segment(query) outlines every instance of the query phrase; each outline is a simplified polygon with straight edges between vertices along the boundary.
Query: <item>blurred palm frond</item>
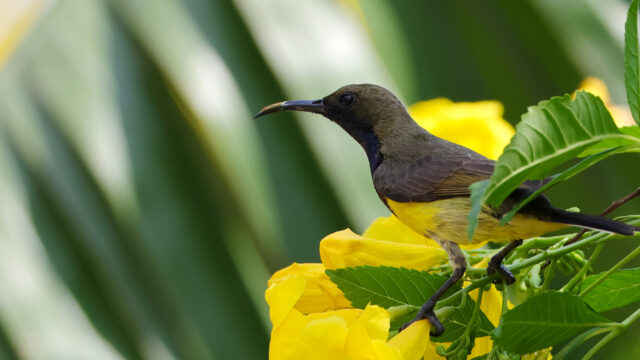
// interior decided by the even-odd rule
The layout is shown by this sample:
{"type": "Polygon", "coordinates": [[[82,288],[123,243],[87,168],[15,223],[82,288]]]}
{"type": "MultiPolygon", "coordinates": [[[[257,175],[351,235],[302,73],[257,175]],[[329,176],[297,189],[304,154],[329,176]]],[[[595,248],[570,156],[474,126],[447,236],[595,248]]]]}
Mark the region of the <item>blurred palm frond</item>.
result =
{"type": "MultiPolygon", "coordinates": [[[[332,123],[305,115],[280,114],[277,118],[254,121],[251,116],[264,105],[287,99],[320,97],[347,83],[372,82],[393,89],[408,103],[444,95],[454,100],[500,99],[505,105],[507,118],[514,122],[529,104],[573,90],[584,74],[595,72],[611,84],[615,97],[622,83],[622,46],[602,6],[621,8],[615,1],[579,6],[574,0],[564,5],[552,1],[438,2],[376,0],[368,1],[291,1],[208,0],[32,0],[7,32],[0,31],[0,134],[0,236],[0,283],[6,294],[0,294],[0,358],[118,358],[253,359],[267,356],[269,322],[263,294],[269,274],[290,262],[317,262],[317,242],[328,233],[348,227],[361,232],[375,217],[387,214],[370,185],[369,172],[360,148],[332,123]],[[585,48],[592,49],[593,57],[580,55],[585,48]]],[[[624,193],[625,176],[580,180],[575,189],[592,186],[624,193]]],[[[585,208],[601,206],[596,198],[580,203],[585,208]]],[[[576,197],[558,195],[560,203],[576,197]]],[[[609,165],[610,175],[620,171],[609,165]]]]}

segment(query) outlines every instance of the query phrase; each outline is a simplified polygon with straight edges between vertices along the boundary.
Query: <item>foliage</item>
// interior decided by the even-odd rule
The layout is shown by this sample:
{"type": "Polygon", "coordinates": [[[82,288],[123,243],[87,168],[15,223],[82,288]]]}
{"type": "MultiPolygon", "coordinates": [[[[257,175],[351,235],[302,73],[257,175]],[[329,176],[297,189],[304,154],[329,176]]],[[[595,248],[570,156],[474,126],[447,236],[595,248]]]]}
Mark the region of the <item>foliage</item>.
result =
{"type": "Polygon", "coordinates": [[[579,298],[570,294],[550,291],[532,297],[504,314],[500,325],[493,334],[497,345],[514,352],[524,354],[532,352],[555,345],[580,333],[591,328],[611,326],[612,322],[600,316],[588,307],[586,303],[579,298]]]}
{"type": "MultiPolygon", "coordinates": [[[[331,270],[326,271],[332,281],[337,284],[355,308],[364,308],[369,304],[373,304],[388,308],[402,306],[412,310],[406,312],[403,317],[392,320],[392,325],[400,326],[411,319],[426,300],[446,281],[446,277],[419,271],[401,268],[361,266],[331,270]]],[[[445,333],[442,337],[433,340],[440,342],[450,342],[458,339],[467,328],[470,323],[475,307],[475,303],[468,295],[464,297],[463,304],[447,312],[447,317],[443,324],[445,328],[445,333]]],[[[475,337],[488,336],[494,327],[484,314],[480,313],[475,332],[475,337]]],[[[461,287],[455,285],[445,295],[449,295],[461,287]]]]}
{"type": "Polygon", "coordinates": [[[640,269],[637,268],[633,269],[625,269],[616,271],[605,278],[602,282],[591,288],[594,283],[605,274],[597,274],[586,277],[581,284],[579,293],[581,298],[593,309],[597,312],[605,312],[620,307],[640,301],[640,291],[637,290],[640,288],[640,269]],[[588,288],[591,291],[585,292],[588,288]]]}
{"type": "Polygon", "coordinates": [[[625,26],[625,86],[627,95],[627,99],[631,110],[632,116],[640,127],[640,58],[639,56],[640,44],[638,40],[638,0],[633,0],[630,5],[625,26]]]}
{"type": "MultiPolygon", "coordinates": [[[[569,95],[559,98],[553,98],[530,108],[516,128],[516,133],[496,163],[495,169],[484,190],[482,197],[478,196],[480,186],[474,186],[472,209],[469,215],[471,236],[477,223],[477,218],[483,203],[493,206],[499,206],[505,198],[526,180],[542,180],[554,169],[566,162],[572,160],[592,146],[597,146],[605,140],[611,148],[585,159],[581,164],[576,165],[569,170],[557,175],[546,186],[544,190],[581,172],[610,155],[627,151],[637,151],[640,147],[640,137],[626,135],[619,130],[610,115],[603,102],[591,94],[579,90],[572,101],[569,95]]],[[[502,222],[507,222],[517,211],[535,197],[530,196],[522,202],[502,222]]]]}

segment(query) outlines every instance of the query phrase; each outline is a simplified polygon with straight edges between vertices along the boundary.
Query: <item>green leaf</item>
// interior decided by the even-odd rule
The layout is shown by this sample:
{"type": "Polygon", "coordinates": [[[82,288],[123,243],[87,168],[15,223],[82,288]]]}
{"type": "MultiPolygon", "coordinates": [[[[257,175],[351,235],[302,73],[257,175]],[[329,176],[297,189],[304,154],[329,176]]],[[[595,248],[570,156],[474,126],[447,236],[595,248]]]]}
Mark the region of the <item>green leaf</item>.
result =
{"type": "Polygon", "coordinates": [[[639,49],[637,16],[638,12],[638,0],[633,0],[630,5],[625,26],[625,53],[624,57],[625,67],[625,85],[627,98],[632,115],[636,122],[640,125],[640,87],[639,58],[638,53],[639,49]]]}
{"type": "Polygon", "coordinates": [[[640,152],[640,142],[633,137],[640,139],[640,127],[636,126],[628,126],[626,127],[619,128],[620,132],[631,137],[623,139],[604,140],[588,148],[577,156],[580,157],[584,157],[596,154],[617,147],[625,147],[624,151],[617,152],[615,153],[630,152],[640,152]]]}
{"type": "Polygon", "coordinates": [[[483,205],[482,197],[483,197],[489,185],[489,180],[485,180],[474,183],[470,186],[471,194],[470,199],[472,207],[468,215],[468,239],[472,239],[474,233],[477,226],[478,222],[479,215],[482,209],[483,205]]]}
{"type": "Polygon", "coordinates": [[[531,106],[516,128],[516,133],[498,161],[483,200],[490,205],[497,206],[514,190],[527,179],[543,179],[553,168],[575,157],[587,148],[604,140],[611,139],[630,140],[640,143],[639,139],[622,134],[618,129],[601,99],[585,91],[578,91],[574,100],[568,95],[541,102],[536,106],[531,106]]]}
{"type": "MultiPolygon", "coordinates": [[[[446,331],[439,337],[430,338],[432,342],[452,342],[459,338],[466,330],[473,314],[475,303],[469,295],[466,295],[466,299],[463,306],[453,310],[443,322],[446,331]]],[[[476,324],[477,328],[475,332],[475,337],[480,337],[489,336],[495,328],[493,325],[482,311],[480,311],[476,324]]]]}
{"type": "MultiPolygon", "coordinates": [[[[330,270],[326,271],[331,280],[340,288],[354,307],[363,309],[370,303],[386,308],[403,305],[410,305],[419,308],[443,285],[447,278],[439,275],[404,268],[361,266],[330,270]]],[[[446,293],[444,297],[460,289],[460,285],[456,284],[446,293]]]]}
{"type": "Polygon", "coordinates": [[[523,354],[532,352],[555,345],[581,332],[594,327],[609,326],[613,323],[597,314],[579,297],[567,293],[553,292],[547,292],[528,299],[524,302],[504,314],[499,327],[495,329],[493,336],[495,343],[507,350],[523,354]]]}
{"type": "Polygon", "coordinates": [[[608,149],[596,154],[590,156],[581,161],[577,164],[564,171],[553,176],[552,180],[548,182],[538,189],[517,205],[508,213],[502,218],[500,224],[503,225],[509,222],[517,212],[535,198],[551,187],[561,182],[569,179],[583,171],[598,162],[612,155],[632,151],[636,151],[640,150],[640,147],[631,145],[633,146],[620,146],[608,149]]]}
{"type": "MultiPolygon", "coordinates": [[[[598,285],[586,294],[580,297],[597,312],[602,312],[627,305],[635,302],[640,301],[640,268],[624,269],[614,272],[598,285]]],[[[584,279],[580,286],[581,290],[585,289],[595,282],[595,281],[604,274],[595,274],[584,279]]]]}
{"type": "MultiPolygon", "coordinates": [[[[355,308],[364,308],[369,304],[378,305],[385,308],[400,306],[414,307],[412,311],[408,311],[392,322],[392,327],[398,326],[412,319],[418,310],[446,281],[446,277],[438,275],[404,268],[360,266],[326,271],[332,282],[335,282],[355,308]]],[[[467,327],[473,313],[475,303],[468,295],[465,302],[460,308],[452,308],[443,324],[446,332],[436,340],[439,342],[449,342],[458,338],[467,327]]],[[[482,312],[478,321],[477,337],[486,336],[493,330],[493,326],[482,312]]],[[[460,282],[450,288],[443,298],[460,289],[460,282]]]]}
{"type": "Polygon", "coordinates": [[[34,223],[51,262],[61,276],[66,282],[70,290],[80,304],[86,305],[85,313],[97,330],[126,358],[137,359],[143,358],[140,346],[141,333],[136,321],[139,317],[125,304],[124,293],[116,291],[112,279],[107,278],[99,261],[94,257],[86,243],[86,237],[75,225],[77,220],[71,216],[68,204],[64,204],[56,198],[60,195],[42,172],[38,171],[29,160],[25,158],[14,138],[6,136],[9,148],[24,187],[34,223]]]}
{"type": "Polygon", "coordinates": [[[226,244],[223,231],[238,218],[238,210],[226,189],[224,181],[211,162],[206,146],[175,103],[173,89],[165,82],[159,68],[130,33],[114,26],[113,39],[120,53],[114,64],[118,100],[121,107],[123,129],[130,158],[137,199],[142,216],[138,224],[143,246],[152,257],[159,276],[172,293],[191,323],[214,358],[260,358],[268,344],[266,333],[258,321],[259,315],[250,298],[226,244]],[[251,338],[252,346],[243,346],[244,338],[251,338]],[[220,324],[231,325],[223,332],[218,332],[220,324]]]}
{"type": "Polygon", "coordinates": [[[18,353],[10,340],[1,320],[0,323],[0,359],[18,359],[18,353]]]}
{"type": "MultiPolygon", "coordinates": [[[[513,191],[528,179],[543,179],[557,166],[576,157],[585,150],[605,140],[611,141],[611,146],[627,145],[631,144],[640,145],[640,138],[622,133],[617,127],[601,99],[587,92],[578,91],[574,100],[568,95],[540,102],[537,106],[529,107],[528,113],[524,114],[510,143],[498,160],[486,191],[481,195],[482,187],[472,187],[472,208],[476,211],[470,215],[478,213],[481,205],[477,204],[478,199],[491,206],[497,206],[513,191]]],[[[475,223],[470,221],[469,226],[475,223]]]]}

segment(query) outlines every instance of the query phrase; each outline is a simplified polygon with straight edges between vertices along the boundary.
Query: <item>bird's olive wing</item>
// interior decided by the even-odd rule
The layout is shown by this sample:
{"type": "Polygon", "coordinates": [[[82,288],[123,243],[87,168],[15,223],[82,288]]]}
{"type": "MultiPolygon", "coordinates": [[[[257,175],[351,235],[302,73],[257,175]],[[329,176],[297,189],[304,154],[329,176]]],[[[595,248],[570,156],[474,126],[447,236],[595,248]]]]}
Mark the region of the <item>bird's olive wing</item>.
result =
{"type": "MultiPolygon", "coordinates": [[[[468,197],[470,193],[469,185],[490,178],[494,168],[494,161],[483,157],[476,156],[472,155],[425,156],[410,164],[399,168],[385,168],[382,172],[374,174],[374,183],[381,198],[387,198],[399,202],[427,202],[456,197],[468,197]]],[[[551,178],[541,180],[528,180],[517,189],[498,207],[492,210],[492,215],[499,218],[511,210],[514,206],[524,199],[551,178]]],[[[520,211],[541,218],[546,217],[547,210],[551,205],[545,195],[540,195],[520,211]]]]}
{"type": "Polygon", "coordinates": [[[388,168],[374,175],[374,180],[377,190],[380,195],[399,202],[417,202],[432,201],[454,197],[469,196],[470,192],[469,187],[473,183],[489,178],[493,172],[494,164],[493,160],[471,155],[463,155],[435,156],[427,155],[412,163],[398,168],[388,168]]]}

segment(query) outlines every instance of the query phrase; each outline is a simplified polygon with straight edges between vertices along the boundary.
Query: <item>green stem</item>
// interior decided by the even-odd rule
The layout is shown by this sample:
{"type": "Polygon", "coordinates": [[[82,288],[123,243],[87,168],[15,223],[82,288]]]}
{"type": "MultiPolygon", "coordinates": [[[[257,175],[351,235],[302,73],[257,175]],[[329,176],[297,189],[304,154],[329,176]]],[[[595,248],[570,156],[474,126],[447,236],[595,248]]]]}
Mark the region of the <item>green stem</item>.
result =
{"type": "Polygon", "coordinates": [[[581,360],[588,360],[603,347],[614,338],[621,333],[627,328],[636,320],[640,317],[640,308],[633,313],[628,317],[608,334],[592,347],[584,356],[581,360]]]}
{"type": "Polygon", "coordinates": [[[475,323],[478,317],[478,313],[480,312],[480,309],[483,297],[484,290],[483,289],[479,289],[477,298],[476,299],[476,303],[475,305],[473,314],[468,326],[465,332],[466,335],[470,334],[471,329],[475,323]]]}
{"type": "MultiPolygon", "coordinates": [[[[500,323],[502,319],[502,315],[508,311],[508,298],[505,292],[503,290],[502,295],[502,304],[500,321],[500,323]]],[[[505,282],[503,280],[503,286],[506,286],[505,282]]]]}
{"type": "Polygon", "coordinates": [[[558,243],[563,243],[567,241],[574,234],[567,234],[565,235],[561,235],[549,237],[542,237],[532,238],[524,241],[522,245],[518,247],[507,257],[506,262],[510,262],[509,259],[516,258],[525,257],[530,250],[535,249],[543,249],[558,243]]]}
{"type": "Polygon", "coordinates": [[[486,269],[479,268],[475,268],[471,267],[466,270],[467,275],[482,275],[486,274],[486,269]]]}
{"type": "Polygon", "coordinates": [[[582,343],[587,340],[593,337],[603,333],[613,331],[613,328],[607,327],[602,328],[594,328],[587,331],[578,336],[577,336],[564,346],[557,354],[553,356],[554,360],[561,360],[565,358],[574,348],[582,343]]]}
{"type": "Polygon", "coordinates": [[[638,255],[640,254],[640,246],[635,249],[629,254],[606,272],[601,276],[597,278],[594,282],[581,292],[580,292],[579,296],[583,296],[589,292],[621,267],[638,255]]]}
{"type": "Polygon", "coordinates": [[[542,285],[542,289],[543,291],[548,289],[555,274],[555,270],[557,265],[557,261],[554,259],[553,261],[552,259],[550,266],[546,269],[545,273],[545,277],[544,281],[542,285]]]}
{"type": "Polygon", "coordinates": [[[468,347],[470,344],[470,339],[469,339],[471,332],[476,330],[475,325],[479,316],[484,290],[480,288],[476,300],[472,316],[463,334],[459,338],[459,340],[453,342],[450,346],[444,353],[447,356],[457,353],[461,350],[468,347]]]}
{"type": "MultiPolygon", "coordinates": [[[[550,250],[532,257],[512,266],[506,267],[512,272],[525,268],[546,260],[556,258],[597,241],[606,241],[619,238],[625,238],[626,236],[615,234],[597,232],[570,245],[555,249],[550,250]]],[[[499,274],[493,274],[493,275],[485,277],[476,281],[439,302],[443,306],[450,305],[458,297],[470,291],[487,284],[493,280],[498,278],[499,274]]],[[[634,226],[636,222],[640,222],[640,218],[639,220],[634,220],[634,226]]]]}
{"type": "Polygon", "coordinates": [[[598,243],[591,256],[588,261],[574,277],[566,284],[559,291],[569,291],[580,281],[581,281],[586,273],[591,267],[593,263],[598,256],[604,246],[604,243],[598,243]]]}

